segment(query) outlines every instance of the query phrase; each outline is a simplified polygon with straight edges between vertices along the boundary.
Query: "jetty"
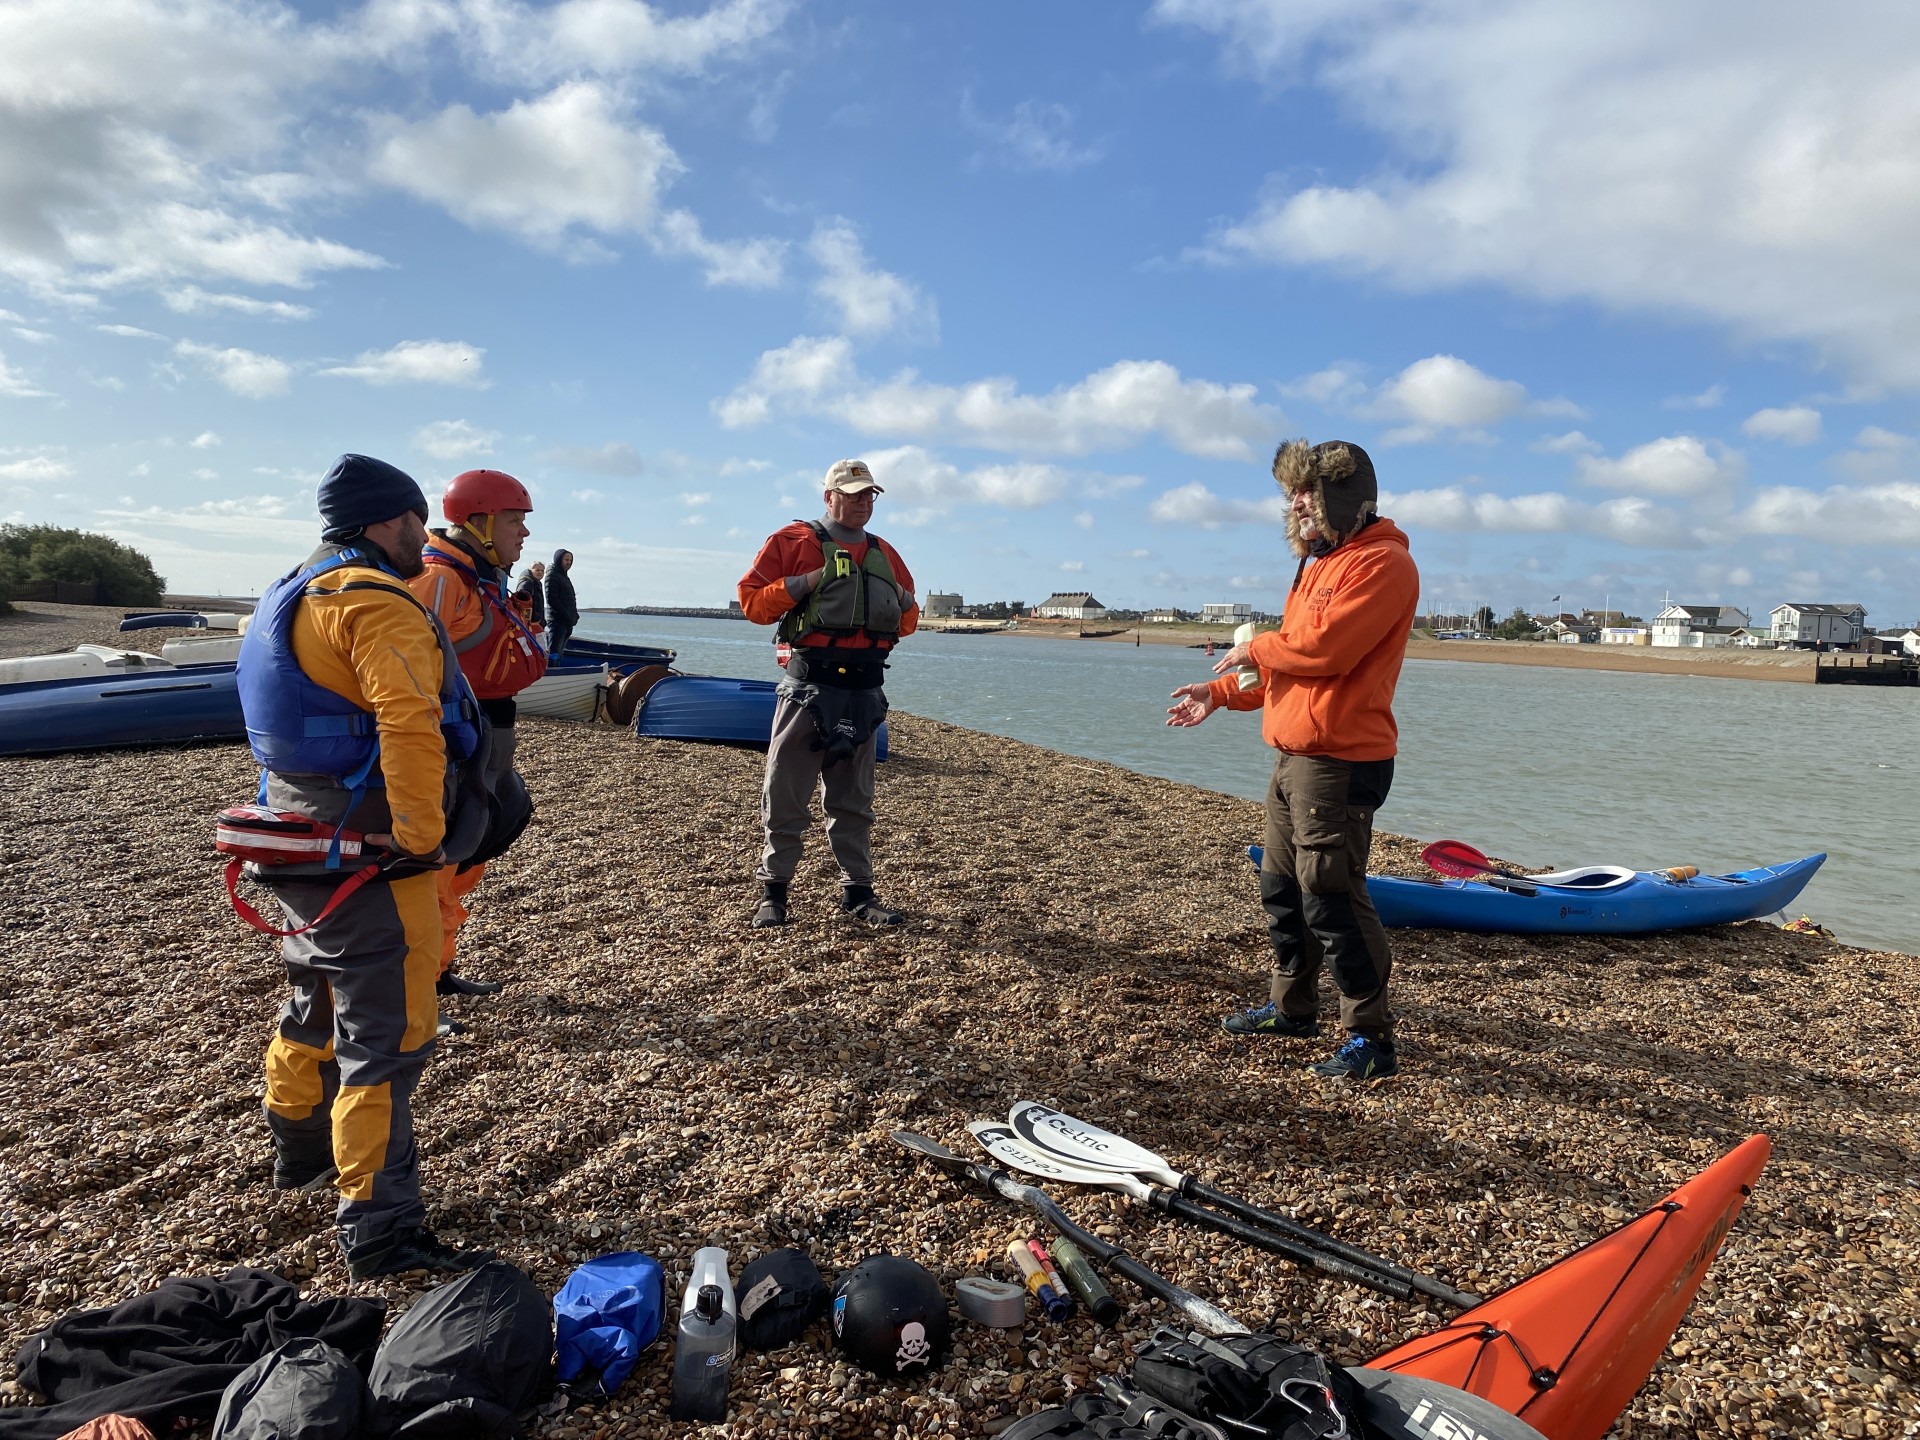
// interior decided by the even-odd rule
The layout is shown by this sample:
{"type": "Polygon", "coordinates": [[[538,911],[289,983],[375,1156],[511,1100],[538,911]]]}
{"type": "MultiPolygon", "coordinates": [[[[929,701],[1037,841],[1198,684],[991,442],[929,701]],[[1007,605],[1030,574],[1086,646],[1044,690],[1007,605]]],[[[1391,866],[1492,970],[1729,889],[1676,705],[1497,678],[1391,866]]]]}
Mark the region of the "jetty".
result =
{"type": "Polygon", "coordinates": [[[1823,654],[1816,657],[1815,684],[1839,684],[1920,687],[1920,657],[1855,654],[1823,654]]]}

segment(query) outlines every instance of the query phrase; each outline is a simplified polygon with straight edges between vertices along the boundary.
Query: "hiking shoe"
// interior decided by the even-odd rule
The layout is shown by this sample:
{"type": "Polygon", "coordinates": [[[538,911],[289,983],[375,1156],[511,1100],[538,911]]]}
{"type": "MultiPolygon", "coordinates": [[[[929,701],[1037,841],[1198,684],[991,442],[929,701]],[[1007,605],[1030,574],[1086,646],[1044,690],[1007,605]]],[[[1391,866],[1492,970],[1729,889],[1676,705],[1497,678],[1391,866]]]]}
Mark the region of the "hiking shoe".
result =
{"type": "Polygon", "coordinates": [[[1273,1002],[1227,1016],[1221,1021],[1223,1030],[1234,1036],[1264,1036],[1276,1038],[1313,1038],[1321,1032],[1318,1018],[1297,1018],[1281,1013],[1273,1002]]]}
{"type": "Polygon", "coordinates": [[[770,928],[787,925],[788,921],[788,882],[766,881],[763,885],[763,897],[751,920],[751,928],[770,928]]]}
{"type": "Polygon", "coordinates": [[[285,1151],[276,1146],[272,1183],[275,1190],[309,1192],[323,1189],[338,1177],[338,1171],[331,1154],[331,1141],[325,1151],[301,1155],[285,1151]]]}
{"type": "Polygon", "coordinates": [[[344,1246],[350,1277],[355,1280],[419,1270],[450,1272],[473,1270],[498,1258],[493,1252],[484,1250],[460,1250],[444,1244],[424,1227],[398,1231],[352,1246],[344,1246]]]}
{"type": "Polygon", "coordinates": [[[438,1016],[436,1028],[436,1038],[445,1039],[451,1036],[464,1033],[466,1028],[461,1022],[448,1018],[443,1013],[438,1016]]]}
{"type": "Polygon", "coordinates": [[[503,988],[503,982],[472,979],[458,974],[450,969],[438,977],[436,984],[436,993],[443,996],[450,995],[481,997],[497,995],[503,988]]]}
{"type": "Polygon", "coordinates": [[[878,901],[871,886],[847,886],[842,891],[841,906],[842,912],[876,927],[903,924],[906,918],[903,913],[886,906],[878,901]]]}
{"type": "Polygon", "coordinates": [[[1397,1074],[1399,1070],[1395,1049],[1392,1041],[1379,1041],[1355,1034],[1330,1059],[1308,1066],[1311,1073],[1330,1078],[1344,1078],[1360,1081],[1378,1080],[1397,1074]]]}

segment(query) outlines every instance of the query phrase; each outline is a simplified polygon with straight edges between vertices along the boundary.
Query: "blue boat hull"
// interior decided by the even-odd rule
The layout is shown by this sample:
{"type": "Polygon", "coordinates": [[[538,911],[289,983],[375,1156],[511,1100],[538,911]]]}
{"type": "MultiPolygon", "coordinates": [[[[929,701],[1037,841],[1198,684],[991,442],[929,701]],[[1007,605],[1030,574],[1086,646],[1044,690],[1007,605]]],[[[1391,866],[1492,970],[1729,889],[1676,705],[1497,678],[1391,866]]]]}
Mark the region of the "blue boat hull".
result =
{"type": "MultiPolygon", "coordinates": [[[[674,674],[664,677],[649,689],[634,718],[636,734],[656,738],[733,742],[765,746],[770,742],[779,681],[674,674]]],[[[876,759],[885,760],[890,740],[885,722],[877,729],[876,759]]]]}
{"type": "MultiPolygon", "coordinates": [[[[1659,872],[1634,872],[1625,882],[1602,886],[1536,885],[1532,894],[1488,884],[1457,880],[1425,882],[1369,875],[1366,888],[1383,924],[1393,928],[1425,928],[1485,933],[1578,934],[1635,934],[1729,923],[1772,915],[1794,902],[1826,858],[1824,853],[1777,865],[1676,881],[1659,872]]],[[[1257,867],[1259,846],[1248,850],[1257,867]]]]}
{"type": "Polygon", "coordinates": [[[576,634],[567,640],[561,663],[578,660],[590,660],[597,664],[602,662],[612,665],[617,671],[653,665],[671,665],[676,652],[667,648],[589,639],[576,634]]]}
{"type": "Polygon", "coordinates": [[[23,755],[106,748],[124,748],[191,741],[242,739],[245,731],[233,664],[195,666],[143,675],[30,682],[0,687],[0,755],[23,755]]]}

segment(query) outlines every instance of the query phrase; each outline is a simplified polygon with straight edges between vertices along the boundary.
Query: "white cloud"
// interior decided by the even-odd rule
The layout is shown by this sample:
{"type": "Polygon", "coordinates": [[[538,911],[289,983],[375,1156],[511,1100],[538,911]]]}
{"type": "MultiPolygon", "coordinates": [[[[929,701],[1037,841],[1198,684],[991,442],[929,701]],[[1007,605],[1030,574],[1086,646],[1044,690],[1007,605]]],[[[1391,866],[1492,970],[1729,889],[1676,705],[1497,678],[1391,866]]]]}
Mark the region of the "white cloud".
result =
{"type": "Polygon", "coordinates": [[[605,493],[594,489],[589,488],[570,491],[570,498],[578,502],[591,504],[597,503],[606,498],[605,493]]]}
{"type": "Polygon", "coordinates": [[[417,340],[400,342],[386,351],[363,351],[352,365],[322,369],[319,374],[357,379],[381,386],[397,383],[434,383],[485,389],[490,382],[482,375],[484,350],[461,341],[417,340]]]}
{"type": "Polygon", "coordinates": [[[36,398],[45,397],[52,393],[38,387],[24,372],[9,366],[3,353],[0,353],[0,397],[21,398],[36,398]]]}
{"type": "Polygon", "coordinates": [[[1284,525],[1288,507],[1285,497],[1277,495],[1254,501],[1218,497],[1205,484],[1195,481],[1162,493],[1149,507],[1149,518],[1158,523],[1196,526],[1215,530],[1224,525],[1246,523],[1284,525]]]}
{"type": "Polygon", "coordinates": [[[1419,443],[1445,438],[1483,443],[1492,441],[1491,431],[1515,415],[1580,417],[1581,408],[1563,399],[1535,400],[1521,383],[1492,376],[1454,355],[1441,353],[1415,361],[1371,391],[1365,382],[1365,367],[1345,360],[1280,386],[1282,395],[1307,401],[1329,411],[1397,423],[1379,441],[1384,445],[1419,443]]]}
{"type": "Polygon", "coordinates": [[[1726,397],[1727,389],[1725,385],[1717,383],[1694,395],[1670,397],[1663,402],[1666,409],[1713,409],[1721,405],[1726,397]]]}
{"type": "Polygon", "coordinates": [[[100,332],[126,338],[138,338],[165,341],[167,337],[143,328],[125,324],[98,324],[94,328],[100,332]]]}
{"type": "Polygon", "coordinates": [[[1055,501],[1075,488],[1075,476],[1059,467],[1042,463],[1018,463],[963,469],[916,446],[910,445],[866,453],[867,462],[884,491],[889,514],[898,513],[900,523],[918,524],[963,506],[990,505],[1016,510],[1031,510],[1055,501]]]}
{"type": "Polygon", "coordinates": [[[842,332],[860,337],[902,331],[912,338],[930,340],[938,334],[937,308],[915,285],[890,272],[869,267],[857,229],[842,219],[817,225],[807,250],[823,272],[812,287],[815,294],[834,306],[842,332]]]}
{"type": "Polygon", "coordinates": [[[222,439],[217,433],[210,431],[204,431],[188,442],[192,448],[201,449],[218,448],[222,443],[222,439]]]}
{"type": "Polygon", "coordinates": [[[195,478],[204,482],[219,480],[219,473],[211,468],[207,467],[196,468],[192,473],[195,478]]]}
{"type": "Polygon", "coordinates": [[[197,361],[222,385],[233,393],[249,398],[262,398],[286,393],[290,387],[292,368],[287,362],[272,356],[237,347],[219,347],[182,340],[173,347],[173,354],[197,361]]]}
{"type": "Polygon", "coordinates": [[[1470,491],[1458,485],[1432,490],[1381,495],[1381,511],[1404,526],[1460,533],[1531,534],[1589,534],[1640,548],[1669,549],[1698,547],[1700,540],[1681,516],[1641,496],[1625,496],[1593,506],[1557,492],[1509,496],[1470,491]]]}
{"type": "Polygon", "coordinates": [[[282,301],[270,301],[229,293],[209,292],[197,286],[189,285],[164,292],[162,298],[169,309],[181,314],[193,314],[213,310],[224,310],[246,315],[283,320],[303,320],[311,317],[314,312],[310,307],[282,301]]]}
{"type": "Polygon", "coordinates": [[[682,503],[689,507],[700,507],[710,504],[713,498],[712,494],[707,492],[682,492],[679,497],[682,503]]]}
{"type": "Polygon", "coordinates": [[[761,473],[773,469],[772,462],[761,459],[750,458],[746,459],[728,458],[720,467],[719,474],[724,478],[745,474],[761,473]]]}
{"type": "Polygon", "coordinates": [[[962,98],[962,118],[968,129],[989,143],[992,158],[1014,170],[1065,173],[1096,163],[1103,155],[1102,146],[1077,144],[1072,137],[1075,120],[1074,112],[1062,104],[1031,99],[1020,102],[1005,119],[978,114],[968,93],[962,98]]]}
{"type": "Polygon", "coordinates": [[[72,466],[65,460],[46,453],[41,453],[14,460],[0,461],[0,480],[32,484],[46,484],[69,478],[75,473],[72,466]]]}
{"type": "Polygon", "coordinates": [[[1065,561],[1060,564],[1059,568],[1062,572],[1071,573],[1083,573],[1086,568],[1085,563],[1080,561],[1065,561]]]}
{"type": "Polygon", "coordinates": [[[1819,410],[1803,405],[1762,409],[1749,416],[1742,426],[1743,433],[1754,438],[1799,446],[1813,443],[1821,437],[1822,419],[1819,410]]]}
{"type": "Polygon", "coordinates": [[[1346,411],[1357,408],[1366,399],[1367,389],[1364,379],[1364,367],[1355,362],[1338,362],[1326,368],[1277,387],[1284,396],[1307,401],[1324,409],[1346,411]]]}
{"type": "Polygon", "coordinates": [[[1310,83],[1385,141],[1387,158],[1371,174],[1294,183],[1284,177],[1298,157],[1275,146],[1273,186],[1247,217],[1214,233],[1207,250],[1219,259],[1318,265],[1376,276],[1409,290],[1447,290],[1492,283],[1522,294],[1700,317],[1745,338],[1800,341],[1873,383],[1920,386],[1920,288],[1914,282],[1911,236],[1920,228],[1920,127],[1915,126],[1920,9],[1896,0],[1850,6],[1816,27],[1791,0],[1696,8],[1639,0],[1591,8],[1531,0],[1465,6],[1409,5],[1396,0],[1304,5],[1285,0],[1157,0],[1155,17],[1218,35],[1224,61],[1279,84],[1310,83]]]}
{"type": "Polygon", "coordinates": [[[794,413],[830,416],[866,435],[921,439],[944,438],[986,448],[1072,454],[1123,448],[1155,437],[1184,453],[1218,459],[1248,460],[1280,430],[1284,417],[1256,400],[1256,386],[1184,379],[1175,367],[1160,361],[1122,361],[1045,395],[1022,394],[1012,378],[996,377],[955,386],[924,383],[911,369],[876,384],[857,376],[850,343],[843,337],[799,337],[788,345],[762,353],[749,380],[714,406],[728,428],[761,424],[778,408],[794,413]]]}
{"type": "Polygon", "coordinates": [[[1580,431],[1576,430],[1556,436],[1544,438],[1533,443],[1529,448],[1540,453],[1558,454],[1562,453],[1585,454],[1599,453],[1601,446],[1580,431]]]}
{"type": "Polygon", "coordinates": [[[1073,523],[1079,528],[1089,530],[1095,527],[1096,520],[1091,511],[1079,511],[1073,517],[1073,523]]]}
{"type": "Polygon", "coordinates": [[[1615,460],[1596,455],[1583,455],[1576,464],[1580,478],[1587,483],[1608,488],[1646,492],[1669,496],[1697,496],[1725,490],[1745,475],[1745,461],[1740,454],[1689,435],[1660,438],[1634,448],[1615,460]]]}
{"type": "Polygon", "coordinates": [[[12,326],[14,335],[35,344],[44,344],[50,342],[54,337],[52,333],[23,326],[12,326]]]}
{"type": "Polygon", "coordinates": [[[412,442],[414,448],[439,460],[454,461],[491,454],[495,443],[501,438],[499,432],[482,429],[463,419],[432,421],[415,433],[412,442]]]}
{"type": "Polygon", "coordinates": [[[1915,445],[1912,437],[1877,426],[1868,425],[1855,436],[1855,443],[1864,448],[1878,450],[1903,450],[1915,445]]]}
{"type": "Polygon", "coordinates": [[[611,441],[597,447],[563,446],[550,451],[544,458],[564,468],[581,470],[613,476],[637,476],[644,471],[643,461],[634,447],[629,443],[611,441]]]}
{"type": "Polygon", "coordinates": [[[1886,545],[1909,546],[1920,544],[1920,484],[1897,482],[1870,486],[1836,486],[1820,491],[1788,486],[1769,487],[1757,493],[1740,516],[1741,527],[1749,533],[1793,536],[1834,545],[1886,545]]]}
{"type": "Polygon", "coordinates": [[[570,248],[577,258],[605,258],[607,251],[574,231],[643,236],[659,254],[701,262],[709,284],[768,289],[781,281],[784,244],[766,239],[722,243],[706,237],[697,218],[684,209],[661,212],[661,194],[685,168],[660,131],[631,119],[628,102],[611,85],[576,78],[531,101],[517,101],[504,111],[482,115],[459,103],[422,122],[389,117],[377,123],[380,139],[369,169],[375,179],[438,205],[471,226],[503,230],[548,248],[570,248]]]}

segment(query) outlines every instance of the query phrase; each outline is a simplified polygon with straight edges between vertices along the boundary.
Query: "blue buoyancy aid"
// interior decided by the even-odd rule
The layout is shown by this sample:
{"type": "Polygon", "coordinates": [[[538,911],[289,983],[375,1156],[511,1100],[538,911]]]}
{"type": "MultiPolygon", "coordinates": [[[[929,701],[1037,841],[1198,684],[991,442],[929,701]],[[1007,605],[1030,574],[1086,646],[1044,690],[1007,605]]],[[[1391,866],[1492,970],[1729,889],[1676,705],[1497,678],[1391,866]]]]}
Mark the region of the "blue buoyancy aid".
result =
{"type": "Polygon", "coordinates": [[[476,700],[459,667],[443,628],[378,553],[366,548],[326,546],[304,565],[268,586],[242,640],[236,680],[250,744],[262,769],[280,774],[333,776],[350,788],[381,784],[377,771],[379,748],[375,714],[307,677],[292,652],[292,623],[297,608],[315,578],[348,566],[377,570],[393,580],[349,582],[348,588],[371,586],[391,591],[419,609],[438,635],[443,655],[441,728],[450,764],[467,760],[478,748],[483,732],[476,700]]]}

